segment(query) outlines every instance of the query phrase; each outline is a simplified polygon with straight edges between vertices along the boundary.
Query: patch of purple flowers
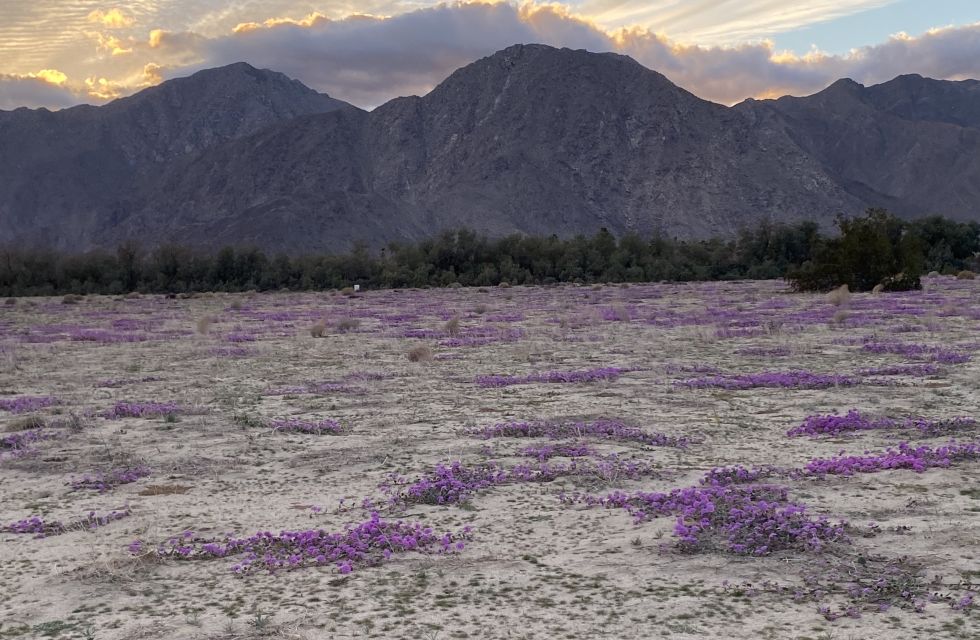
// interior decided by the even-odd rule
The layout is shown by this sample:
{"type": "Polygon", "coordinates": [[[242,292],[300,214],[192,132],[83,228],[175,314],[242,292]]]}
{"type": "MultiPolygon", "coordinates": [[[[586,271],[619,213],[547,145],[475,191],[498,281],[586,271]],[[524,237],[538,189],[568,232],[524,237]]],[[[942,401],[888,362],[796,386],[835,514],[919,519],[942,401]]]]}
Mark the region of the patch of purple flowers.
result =
{"type": "Polygon", "coordinates": [[[968,428],[977,426],[977,422],[972,418],[962,417],[947,419],[930,419],[919,417],[910,417],[902,419],[864,415],[856,409],[851,409],[843,416],[834,414],[809,416],[799,425],[787,431],[787,437],[837,435],[844,433],[873,430],[906,428],[915,429],[926,435],[937,435],[954,432],[968,428]]]}
{"type": "Polygon", "coordinates": [[[80,479],[69,482],[73,490],[94,490],[103,493],[123,484],[132,483],[151,474],[151,469],[143,464],[136,467],[117,469],[104,473],[100,473],[93,475],[85,475],[80,479]]]}
{"type": "Polygon", "coordinates": [[[587,457],[596,455],[596,451],[586,443],[560,443],[556,444],[546,444],[538,446],[529,446],[520,450],[520,455],[535,458],[540,461],[544,461],[554,457],[587,457]]]}
{"type": "Polygon", "coordinates": [[[500,423],[471,430],[469,434],[485,439],[500,437],[526,438],[543,437],[554,439],[591,437],[626,442],[634,442],[652,446],[686,447],[690,442],[688,438],[672,436],[663,433],[647,432],[639,428],[630,426],[618,420],[602,419],[590,422],[551,422],[545,421],[500,423]]]}
{"type": "Polygon", "coordinates": [[[17,414],[35,411],[55,405],[59,404],[59,400],[51,396],[19,396],[11,398],[0,398],[0,409],[9,412],[17,414]]]}
{"type": "Polygon", "coordinates": [[[626,509],[638,523],[657,517],[677,516],[673,532],[680,551],[693,552],[718,548],[731,553],[762,556],[784,549],[819,551],[830,542],[846,542],[845,523],[831,523],[826,517],[812,518],[806,513],[806,506],[788,501],[788,490],[784,487],[769,485],[711,485],[676,489],[666,493],[659,492],[613,493],[603,497],[590,496],[566,498],[566,502],[583,501],[586,505],[626,509]]]}
{"type": "MultiPolygon", "coordinates": [[[[432,529],[419,523],[383,520],[377,512],[373,512],[368,520],[347,528],[341,533],[331,533],[323,530],[283,531],[278,534],[264,531],[247,538],[226,537],[220,540],[198,538],[188,531],[158,546],[156,553],[160,556],[180,560],[204,560],[237,556],[245,556],[231,568],[235,573],[244,574],[256,567],[263,567],[270,571],[295,569],[311,566],[334,565],[342,575],[361,568],[377,565],[397,553],[448,553],[461,551],[471,534],[469,526],[458,532],[438,534],[432,529]]],[[[128,547],[135,554],[141,553],[142,541],[136,541],[128,547]]]]}
{"type": "Polygon", "coordinates": [[[980,446],[976,443],[958,443],[954,442],[933,448],[925,445],[916,448],[904,442],[895,449],[888,449],[884,454],[855,456],[841,454],[835,457],[822,459],[813,459],[805,466],[805,473],[816,476],[831,475],[849,476],[858,473],[872,473],[893,469],[909,469],[920,473],[930,468],[950,466],[955,461],[980,459],[980,446]]]}
{"type": "Polygon", "coordinates": [[[859,380],[851,376],[830,374],[816,374],[804,371],[789,371],[787,372],[768,372],[749,374],[717,375],[675,382],[675,386],[696,389],[705,389],[714,388],[732,390],[740,390],[757,388],[825,389],[823,388],[853,386],[859,384],[859,380]]]}
{"type": "Polygon", "coordinates": [[[624,373],[631,370],[614,367],[605,367],[576,371],[555,371],[531,374],[523,376],[491,375],[478,376],[475,381],[481,387],[493,388],[534,383],[572,383],[593,382],[603,380],[615,380],[624,373]]]}
{"type": "Polygon", "coordinates": [[[104,411],[101,415],[107,418],[114,419],[130,417],[150,417],[176,415],[185,411],[181,406],[173,402],[166,403],[144,402],[132,402],[118,401],[111,409],[104,411]]]}
{"type": "Polygon", "coordinates": [[[71,531],[95,529],[131,515],[130,509],[126,508],[121,510],[114,510],[104,515],[99,515],[94,510],[83,518],[66,524],[59,521],[46,521],[39,516],[34,516],[0,527],[0,532],[19,534],[33,534],[37,538],[42,538],[60,535],[71,531]]]}

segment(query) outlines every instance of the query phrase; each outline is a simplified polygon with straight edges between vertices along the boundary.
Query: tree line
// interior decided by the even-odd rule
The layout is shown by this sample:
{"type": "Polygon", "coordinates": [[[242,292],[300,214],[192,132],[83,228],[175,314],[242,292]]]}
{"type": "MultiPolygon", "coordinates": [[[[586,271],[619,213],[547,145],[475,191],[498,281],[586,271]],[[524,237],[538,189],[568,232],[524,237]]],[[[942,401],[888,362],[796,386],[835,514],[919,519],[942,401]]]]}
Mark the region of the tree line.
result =
{"type": "Polygon", "coordinates": [[[466,286],[607,282],[687,281],[787,278],[799,290],[824,290],[847,283],[853,290],[868,290],[888,279],[902,278],[890,288],[917,287],[919,274],[929,271],[955,273],[979,266],[980,224],[957,222],[937,216],[907,222],[877,208],[855,218],[838,218],[838,234],[823,235],[815,223],[778,224],[766,222],[727,239],[683,240],[627,234],[617,238],[604,229],[593,235],[567,238],[514,235],[492,240],[465,229],[447,232],[417,243],[394,243],[374,252],[360,244],[347,253],[291,256],[284,253],[270,255],[254,247],[226,247],[212,253],[176,245],[165,245],[146,250],[130,242],[113,251],[99,250],[78,254],[41,249],[0,248],[0,296],[81,294],[166,293],[213,291],[342,289],[357,284],[365,288],[393,288],[462,285],[466,286]]]}

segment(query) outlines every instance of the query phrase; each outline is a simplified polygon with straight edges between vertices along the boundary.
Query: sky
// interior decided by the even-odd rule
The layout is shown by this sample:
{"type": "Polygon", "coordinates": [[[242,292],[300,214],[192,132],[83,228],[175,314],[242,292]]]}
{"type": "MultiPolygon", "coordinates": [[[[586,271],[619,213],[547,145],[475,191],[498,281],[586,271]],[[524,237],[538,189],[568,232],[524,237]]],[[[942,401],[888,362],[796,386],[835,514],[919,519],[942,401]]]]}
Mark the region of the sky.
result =
{"type": "Polygon", "coordinates": [[[284,72],[313,88],[368,109],[400,95],[422,95],[457,68],[515,43],[534,43],[627,54],[703,98],[730,105],[743,99],[812,94],[843,76],[871,85],[907,72],[951,80],[980,78],[980,0],[599,0],[438,2],[415,0],[0,0],[0,110],[23,106],[56,109],[82,103],[101,104],[174,77],[238,61],[284,72]]]}

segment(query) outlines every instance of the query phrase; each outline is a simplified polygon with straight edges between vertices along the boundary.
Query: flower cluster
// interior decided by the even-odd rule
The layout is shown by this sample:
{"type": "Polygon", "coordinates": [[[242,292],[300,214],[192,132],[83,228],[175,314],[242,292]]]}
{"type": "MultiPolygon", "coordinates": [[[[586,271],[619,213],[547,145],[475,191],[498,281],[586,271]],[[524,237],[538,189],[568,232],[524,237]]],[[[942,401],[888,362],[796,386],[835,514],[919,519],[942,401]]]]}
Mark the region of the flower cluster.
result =
{"type": "Polygon", "coordinates": [[[602,497],[588,496],[566,497],[566,501],[583,501],[586,505],[626,509],[638,523],[657,517],[675,516],[674,536],[678,539],[678,549],[691,552],[718,548],[734,554],[765,555],[782,549],[821,550],[828,542],[846,542],[845,523],[831,523],[826,517],[812,518],[806,513],[806,506],[788,501],[788,490],[784,487],[769,485],[710,485],[677,489],[664,493],[660,492],[612,493],[602,497]]]}
{"type": "Polygon", "coordinates": [[[59,521],[46,521],[39,516],[34,516],[0,527],[0,532],[19,534],[34,534],[36,538],[42,538],[60,535],[70,531],[89,530],[104,526],[114,521],[130,516],[132,512],[127,508],[120,510],[114,510],[104,515],[99,515],[94,510],[82,518],[66,524],[59,521]]]}
{"type": "Polygon", "coordinates": [[[700,481],[702,485],[720,486],[753,483],[763,479],[784,476],[794,476],[794,471],[772,466],[766,466],[750,469],[740,465],[715,468],[707,472],[700,481]]]}
{"type": "MultiPolygon", "coordinates": [[[[444,553],[461,551],[471,534],[469,526],[458,532],[438,534],[430,528],[418,523],[383,520],[377,512],[373,512],[369,519],[338,533],[331,533],[320,529],[300,531],[283,531],[278,534],[264,531],[246,538],[226,537],[220,540],[198,538],[188,531],[161,544],[156,551],[159,556],[183,560],[203,560],[236,556],[244,557],[231,568],[236,573],[243,574],[255,567],[263,567],[271,571],[282,569],[296,569],[308,566],[335,565],[340,573],[345,574],[359,568],[377,565],[397,553],[415,552],[424,553],[439,552],[444,553]]],[[[134,541],[128,548],[134,554],[142,553],[142,541],[134,541]]]]}
{"type": "Polygon", "coordinates": [[[890,365],[859,370],[859,374],[865,376],[898,376],[903,375],[917,377],[924,377],[934,375],[940,373],[940,368],[934,364],[925,363],[919,364],[890,365]]]}
{"type": "Polygon", "coordinates": [[[533,383],[571,383],[592,382],[602,380],[614,380],[629,370],[615,367],[604,367],[578,371],[555,371],[531,374],[523,376],[491,375],[477,376],[476,382],[479,386],[492,388],[533,383]]]}
{"type": "Polygon", "coordinates": [[[947,467],[955,461],[966,460],[974,460],[980,457],[980,444],[951,442],[946,445],[935,447],[926,446],[914,447],[904,442],[895,449],[888,449],[884,454],[855,456],[841,455],[830,458],[812,460],[805,466],[805,472],[811,475],[843,475],[848,476],[858,473],[871,473],[892,469],[910,469],[917,472],[936,467],[947,467]]]}
{"type": "Polygon", "coordinates": [[[942,347],[911,343],[878,341],[871,339],[863,344],[863,350],[873,353],[888,353],[902,355],[913,358],[928,358],[934,361],[952,364],[963,363],[968,361],[972,358],[967,354],[946,349],[942,347]]]}
{"type": "Polygon", "coordinates": [[[500,437],[526,438],[545,437],[552,439],[577,438],[591,437],[624,442],[634,442],[651,446],[687,447],[690,439],[654,432],[647,432],[639,428],[630,426],[619,420],[602,419],[591,422],[558,422],[540,421],[499,423],[470,430],[469,434],[485,439],[500,437]]]}
{"type": "Polygon", "coordinates": [[[524,448],[519,451],[520,455],[535,458],[540,461],[544,461],[554,457],[584,457],[593,456],[597,453],[593,448],[586,443],[568,443],[546,444],[538,446],[529,446],[524,448]]]}
{"type": "Polygon", "coordinates": [[[928,436],[950,433],[977,426],[976,420],[965,417],[959,417],[948,419],[931,419],[919,417],[910,417],[902,419],[864,415],[856,409],[852,409],[842,416],[834,414],[809,416],[799,425],[786,432],[789,437],[807,436],[836,435],[843,433],[872,430],[905,428],[917,430],[928,436]]]}
{"type": "Polygon", "coordinates": [[[30,412],[55,405],[60,402],[57,398],[50,396],[18,396],[11,398],[0,398],[0,410],[17,414],[30,412]]]}
{"type": "Polygon", "coordinates": [[[835,387],[853,386],[859,384],[859,380],[851,376],[830,374],[816,374],[804,371],[789,371],[787,372],[767,372],[752,374],[717,375],[674,382],[675,386],[696,389],[717,388],[731,390],[740,390],[763,387],[770,388],[819,389],[835,387]]]}
{"type": "Polygon", "coordinates": [[[661,471],[652,463],[624,458],[615,454],[591,459],[574,459],[566,463],[556,463],[544,460],[528,464],[520,464],[507,468],[493,462],[475,466],[465,466],[459,461],[437,464],[432,472],[413,481],[397,474],[391,474],[381,486],[391,506],[400,507],[411,504],[449,505],[465,502],[475,493],[492,486],[514,483],[539,482],[549,482],[561,477],[587,477],[608,481],[624,479],[633,479],[657,475],[661,471]]]}
{"type": "Polygon", "coordinates": [[[143,464],[135,467],[118,469],[94,475],[86,475],[80,479],[73,480],[69,483],[73,490],[95,490],[103,493],[123,484],[128,484],[150,475],[152,470],[143,464]]]}
{"type": "Polygon", "coordinates": [[[0,436],[0,450],[22,450],[27,448],[33,443],[53,437],[51,433],[41,428],[17,432],[6,435],[0,436]]]}

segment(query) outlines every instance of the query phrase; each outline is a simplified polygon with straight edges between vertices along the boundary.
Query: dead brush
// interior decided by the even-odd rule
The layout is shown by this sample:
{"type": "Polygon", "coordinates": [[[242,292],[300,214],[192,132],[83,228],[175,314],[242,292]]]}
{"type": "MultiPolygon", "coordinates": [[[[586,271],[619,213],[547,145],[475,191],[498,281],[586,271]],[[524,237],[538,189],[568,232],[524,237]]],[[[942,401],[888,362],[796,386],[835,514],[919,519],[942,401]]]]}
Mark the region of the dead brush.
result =
{"type": "Polygon", "coordinates": [[[407,354],[407,356],[410,362],[430,362],[434,360],[434,355],[432,349],[426,345],[421,345],[411,348],[407,354]]]}
{"type": "Polygon", "coordinates": [[[15,418],[7,422],[0,430],[3,432],[16,432],[36,429],[44,427],[46,423],[42,416],[28,415],[15,418]]]}
{"type": "Polygon", "coordinates": [[[337,331],[341,333],[349,333],[357,330],[360,326],[360,320],[357,318],[343,318],[337,322],[336,327],[337,331]]]}
{"type": "Polygon", "coordinates": [[[321,338],[325,337],[326,331],[326,324],[321,320],[316,323],[310,327],[310,333],[313,338],[321,338]]]}
{"type": "Polygon", "coordinates": [[[840,307],[846,306],[850,303],[851,295],[848,285],[844,284],[833,290],[826,295],[826,301],[833,305],[840,307]]]}
{"type": "Polygon", "coordinates": [[[461,320],[458,313],[445,323],[444,328],[445,332],[451,337],[455,338],[459,337],[461,330],[461,320]]]}
{"type": "Polygon", "coordinates": [[[208,335],[211,325],[215,323],[216,319],[212,316],[208,315],[199,319],[196,324],[196,330],[198,334],[203,335],[208,335]]]}
{"type": "Polygon", "coordinates": [[[612,319],[617,322],[631,322],[631,317],[629,309],[623,304],[618,303],[611,306],[610,314],[612,319]]]}
{"type": "Polygon", "coordinates": [[[192,487],[186,485],[172,484],[163,484],[161,485],[149,485],[139,492],[138,495],[143,496],[176,495],[186,494],[192,487]]]}
{"type": "Polygon", "coordinates": [[[67,571],[63,574],[87,583],[108,584],[131,583],[140,582],[147,579],[146,573],[164,562],[153,547],[132,555],[120,556],[115,553],[100,553],[80,567],[67,571]]]}

